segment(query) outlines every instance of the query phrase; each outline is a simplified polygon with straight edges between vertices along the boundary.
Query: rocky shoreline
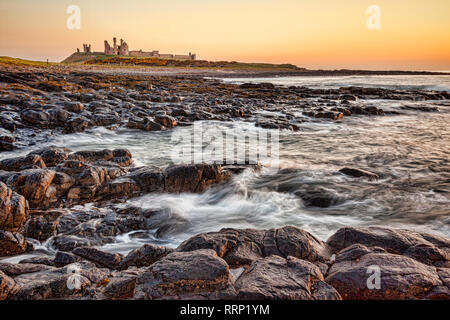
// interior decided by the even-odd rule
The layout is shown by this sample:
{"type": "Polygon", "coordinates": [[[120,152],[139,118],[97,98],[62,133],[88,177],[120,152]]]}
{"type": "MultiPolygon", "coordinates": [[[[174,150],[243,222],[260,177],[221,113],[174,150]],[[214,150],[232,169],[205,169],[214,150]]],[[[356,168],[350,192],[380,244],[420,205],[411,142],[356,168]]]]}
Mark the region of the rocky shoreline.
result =
{"type": "Polygon", "coordinates": [[[299,300],[386,299],[450,299],[450,240],[441,237],[405,230],[376,227],[362,228],[349,227],[341,229],[325,242],[319,240],[309,233],[296,227],[289,226],[278,229],[264,230],[247,229],[243,230],[223,229],[218,232],[197,235],[187,240],[175,249],[148,244],[123,256],[84,246],[78,247],[71,251],[58,251],[53,259],[29,259],[16,264],[0,263],[0,298],[13,300],[22,299],[198,299],[233,299],[256,300],[278,299],[299,300]],[[379,288],[369,287],[370,269],[378,267],[381,273],[379,288]],[[75,275],[77,286],[73,288],[67,285],[75,275]]]}
{"type": "MultiPolygon", "coordinates": [[[[42,253],[14,264],[0,261],[0,299],[335,299],[450,299],[450,240],[439,236],[405,230],[375,227],[366,228],[352,227],[340,229],[325,242],[304,230],[291,226],[267,230],[224,229],[218,232],[200,234],[185,241],[175,249],[148,244],[125,255],[99,250],[102,245],[113,243],[118,235],[134,231],[156,229],[156,235],[184,226],[161,207],[146,209],[126,204],[129,199],[150,193],[199,193],[214,185],[226,183],[244,170],[259,170],[259,166],[204,164],[170,164],[160,167],[134,165],[132,153],[126,149],[73,151],[63,146],[34,147],[48,142],[55,136],[103,127],[113,131],[119,128],[144,131],[166,131],[178,126],[188,126],[199,120],[239,121],[250,122],[262,128],[298,131],[301,123],[319,121],[344,121],[348,117],[389,116],[412,112],[439,112],[438,106],[417,106],[411,102],[427,101],[431,103],[450,99],[449,92],[350,87],[337,89],[316,89],[274,86],[268,83],[235,85],[196,76],[152,76],[140,74],[100,74],[78,71],[0,70],[0,255],[0,259],[32,252],[42,253]],[[381,100],[411,101],[396,110],[386,110],[363,102],[374,99],[381,100]],[[380,289],[369,288],[368,279],[374,266],[381,272],[380,289]]],[[[378,180],[378,174],[355,168],[341,168],[340,173],[359,179],[378,180]]],[[[303,196],[317,207],[327,206],[328,199],[321,194],[303,196]]]]}

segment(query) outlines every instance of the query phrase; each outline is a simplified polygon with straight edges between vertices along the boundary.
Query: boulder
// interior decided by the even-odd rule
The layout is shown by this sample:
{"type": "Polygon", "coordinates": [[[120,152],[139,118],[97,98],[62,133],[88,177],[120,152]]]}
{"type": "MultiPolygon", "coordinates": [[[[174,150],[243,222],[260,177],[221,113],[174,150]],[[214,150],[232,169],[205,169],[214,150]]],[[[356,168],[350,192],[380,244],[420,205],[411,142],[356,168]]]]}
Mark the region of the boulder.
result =
{"type": "Polygon", "coordinates": [[[23,226],[27,219],[28,215],[28,203],[23,196],[18,194],[14,192],[9,188],[2,182],[0,182],[0,230],[11,231],[17,231],[23,226]]]}
{"type": "Polygon", "coordinates": [[[30,208],[48,208],[51,202],[55,201],[56,189],[51,187],[50,186],[55,176],[55,171],[47,169],[29,169],[16,174],[7,180],[7,184],[11,186],[16,192],[24,196],[28,200],[30,208]]]}
{"type": "Polygon", "coordinates": [[[112,276],[103,291],[104,298],[111,300],[120,300],[131,299],[135,296],[136,283],[136,279],[140,272],[136,270],[137,271],[128,271],[116,273],[113,273],[112,276]]]}
{"type": "Polygon", "coordinates": [[[229,172],[222,170],[221,165],[207,164],[195,164],[191,165],[177,165],[171,166],[164,170],[165,184],[165,192],[203,192],[208,186],[228,180],[230,176],[229,172]]]}
{"type": "Polygon", "coordinates": [[[21,264],[11,263],[1,263],[0,261],[0,271],[11,277],[15,277],[19,275],[30,273],[34,273],[46,270],[50,270],[54,269],[53,267],[43,264],[19,263],[21,264]]]}
{"type": "Polygon", "coordinates": [[[379,176],[377,174],[367,171],[359,169],[351,168],[346,167],[346,168],[341,169],[338,171],[346,175],[354,177],[365,177],[369,179],[370,180],[378,180],[379,178],[379,176]]]}
{"type": "Polygon", "coordinates": [[[327,244],[336,252],[355,244],[360,244],[369,247],[379,247],[390,253],[406,255],[420,262],[436,266],[444,266],[449,267],[450,257],[450,240],[439,236],[411,231],[407,230],[378,227],[370,227],[366,228],[358,227],[346,227],[340,229],[328,239],[327,244]]]}
{"type": "Polygon", "coordinates": [[[110,161],[114,162],[120,165],[126,166],[132,164],[132,155],[128,150],[124,149],[109,150],[105,149],[106,150],[94,151],[81,151],[73,153],[69,155],[69,160],[74,160],[83,162],[88,163],[94,163],[101,160],[110,161]]]}
{"type": "Polygon", "coordinates": [[[83,259],[81,257],[71,253],[62,251],[57,251],[55,255],[54,261],[54,265],[57,267],[61,267],[78,262],[82,261],[83,259]]]}
{"type": "Polygon", "coordinates": [[[126,269],[132,266],[141,267],[145,267],[151,265],[163,257],[173,252],[175,250],[168,248],[151,244],[146,244],[140,248],[135,249],[130,252],[127,256],[125,256],[120,265],[120,269],[126,269]]]}
{"type": "Polygon", "coordinates": [[[24,157],[20,157],[7,159],[0,161],[0,170],[11,171],[20,171],[25,169],[36,168],[46,168],[46,165],[41,156],[35,154],[31,154],[24,157]]]}
{"type": "Polygon", "coordinates": [[[25,252],[27,248],[27,243],[24,237],[19,233],[15,232],[13,233],[8,231],[4,231],[0,230],[0,257],[6,256],[17,255],[25,252]]]}
{"type": "MultiPolygon", "coordinates": [[[[0,127],[0,151],[9,151],[14,149],[14,147],[15,137],[8,131],[0,127]]],[[[1,122],[0,120],[0,124],[1,126],[1,122]]]]}
{"type": "Polygon", "coordinates": [[[62,162],[68,159],[71,150],[63,147],[50,146],[42,149],[36,150],[30,153],[28,156],[35,155],[37,155],[41,157],[45,164],[49,167],[53,167],[62,162]]]}
{"type": "Polygon", "coordinates": [[[310,187],[298,190],[294,192],[295,195],[301,198],[305,206],[310,207],[316,207],[325,208],[342,203],[344,200],[332,191],[325,188],[319,187],[310,187]]]}
{"type": "Polygon", "coordinates": [[[288,226],[278,229],[263,230],[245,229],[241,230],[237,229],[223,229],[218,232],[205,233],[197,235],[183,242],[176,250],[186,252],[201,249],[212,249],[231,266],[239,266],[251,264],[254,261],[271,255],[275,255],[283,257],[291,256],[312,262],[320,265],[328,262],[331,256],[331,251],[326,244],[309,233],[293,226],[288,226]]]}
{"type": "MultiPolygon", "coordinates": [[[[435,268],[421,263],[408,257],[395,254],[373,252],[371,249],[369,253],[362,253],[360,249],[367,250],[367,248],[362,247],[356,248],[357,247],[344,251],[347,256],[342,258],[340,253],[337,254],[335,263],[330,267],[326,281],[338,291],[344,299],[385,299],[389,300],[408,299],[422,299],[431,291],[437,287],[442,287],[443,284],[435,268]],[[379,281],[377,285],[376,274],[379,273],[379,281]],[[355,250],[359,253],[351,254],[348,253],[355,250]]],[[[450,294],[445,298],[450,299],[450,294]]]]}
{"type": "Polygon", "coordinates": [[[319,268],[312,263],[289,256],[285,259],[278,256],[273,255],[255,261],[239,276],[234,285],[237,292],[237,298],[247,300],[340,300],[341,298],[339,294],[335,289],[325,282],[322,274],[319,268]]]}
{"type": "Polygon", "coordinates": [[[217,256],[215,252],[211,250],[197,250],[192,252],[175,252],[168,255],[146,268],[136,281],[136,299],[214,299],[230,299],[235,297],[235,291],[231,284],[231,279],[228,265],[224,260],[217,256]]]}
{"type": "Polygon", "coordinates": [[[6,300],[11,293],[15,288],[15,281],[1,271],[0,272],[0,300],[6,300]]]}
{"type": "Polygon", "coordinates": [[[97,266],[101,268],[118,269],[119,266],[122,259],[122,256],[119,254],[104,252],[95,248],[87,247],[77,247],[71,252],[74,254],[92,262],[97,266]]]}
{"type": "Polygon", "coordinates": [[[21,117],[23,121],[31,125],[40,126],[38,127],[44,128],[48,127],[50,116],[49,114],[43,111],[39,110],[26,109],[21,113],[21,117]]]}
{"type": "Polygon", "coordinates": [[[54,268],[38,272],[23,274],[14,278],[14,280],[18,286],[18,291],[10,298],[16,300],[42,300],[66,298],[78,293],[93,284],[99,283],[103,281],[108,277],[108,273],[103,270],[96,268],[92,263],[86,262],[81,262],[68,265],[62,268],[54,268]]]}
{"type": "Polygon", "coordinates": [[[168,114],[156,114],[155,117],[155,122],[167,128],[171,128],[176,126],[177,125],[177,121],[172,117],[167,115],[168,114]]]}
{"type": "MultiPolygon", "coordinates": [[[[164,191],[164,176],[162,170],[156,167],[152,166],[145,166],[147,167],[142,167],[129,173],[126,177],[136,182],[141,189],[146,192],[160,192],[164,191]]],[[[126,183],[127,187],[130,183],[126,183]]]]}
{"type": "Polygon", "coordinates": [[[48,218],[44,216],[32,216],[26,223],[24,227],[24,234],[26,237],[35,239],[41,242],[46,240],[52,236],[56,235],[57,231],[57,221],[53,220],[52,218],[48,218]]]}

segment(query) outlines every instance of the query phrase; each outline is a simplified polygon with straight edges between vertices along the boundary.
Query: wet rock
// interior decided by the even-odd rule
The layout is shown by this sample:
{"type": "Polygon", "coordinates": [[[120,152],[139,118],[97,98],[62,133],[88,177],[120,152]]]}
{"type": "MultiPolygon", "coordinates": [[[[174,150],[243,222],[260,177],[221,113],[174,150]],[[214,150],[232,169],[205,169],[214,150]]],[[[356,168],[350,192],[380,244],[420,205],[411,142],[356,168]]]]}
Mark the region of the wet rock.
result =
{"type": "MultiPolygon", "coordinates": [[[[333,264],[329,270],[326,282],[333,286],[341,295],[345,299],[423,299],[435,286],[442,286],[442,283],[434,267],[428,266],[408,257],[394,254],[384,253],[367,253],[355,259],[342,259],[338,253],[336,257],[340,261],[333,264]],[[379,288],[375,279],[369,278],[380,270],[379,288]]],[[[450,299],[449,295],[446,299],[450,299]]]]}
{"type": "Polygon", "coordinates": [[[0,127],[0,151],[6,151],[13,150],[14,148],[14,144],[12,144],[16,141],[14,136],[8,131],[0,127]]]}
{"type": "Polygon", "coordinates": [[[21,117],[23,121],[31,125],[35,125],[38,126],[42,128],[47,128],[49,124],[50,116],[49,114],[43,111],[27,109],[28,110],[24,110],[21,114],[21,117]]]}
{"type": "Polygon", "coordinates": [[[174,251],[173,249],[168,248],[151,244],[146,244],[140,248],[135,249],[131,251],[128,255],[124,257],[120,264],[120,269],[126,269],[132,266],[140,267],[144,267],[149,266],[159,260],[163,257],[174,251]]]}
{"type": "Polygon", "coordinates": [[[109,199],[130,198],[134,195],[139,195],[141,188],[134,179],[126,178],[127,177],[122,177],[108,182],[99,188],[96,192],[96,196],[100,197],[104,200],[109,199]]]}
{"type": "Polygon", "coordinates": [[[450,268],[450,247],[446,246],[441,249],[433,245],[421,244],[417,244],[419,245],[414,245],[408,248],[403,254],[425,264],[436,266],[440,266],[450,268]]]}
{"type": "Polygon", "coordinates": [[[42,158],[38,155],[29,155],[25,157],[20,157],[7,159],[0,161],[0,170],[11,171],[18,171],[30,168],[46,168],[46,165],[42,158]]]}
{"type": "Polygon", "coordinates": [[[172,117],[167,115],[168,114],[156,114],[155,117],[155,122],[167,128],[171,128],[176,126],[177,125],[177,121],[172,117]]]}
{"type": "Polygon", "coordinates": [[[60,234],[57,235],[57,236],[52,239],[52,245],[58,250],[62,251],[69,252],[73,250],[78,247],[87,247],[96,245],[101,244],[94,241],[84,238],[76,236],[60,234]]]}
{"type": "Polygon", "coordinates": [[[428,112],[437,112],[439,111],[438,107],[434,106],[416,106],[404,105],[406,106],[401,106],[400,109],[417,111],[428,112]]]}
{"type": "Polygon", "coordinates": [[[0,300],[6,300],[11,293],[15,288],[15,284],[14,280],[2,272],[0,270],[0,300]]]}
{"type": "Polygon", "coordinates": [[[370,180],[378,180],[379,178],[379,176],[377,174],[367,171],[361,169],[351,168],[346,167],[338,171],[346,175],[354,177],[365,177],[369,179],[370,180]]]}
{"type": "MultiPolygon", "coordinates": [[[[441,259],[448,260],[448,254],[450,246],[450,240],[434,235],[406,230],[378,227],[370,227],[366,228],[358,227],[346,227],[340,229],[328,239],[327,244],[336,252],[340,251],[354,244],[360,244],[369,247],[380,247],[390,253],[399,254],[407,254],[415,259],[424,263],[432,262],[436,263],[441,259]]],[[[441,260],[441,264],[446,262],[441,260]]]]}
{"type": "Polygon", "coordinates": [[[28,215],[28,204],[24,197],[14,192],[9,188],[2,182],[0,182],[0,230],[11,231],[17,231],[23,226],[27,219],[28,215]]]}
{"type": "Polygon", "coordinates": [[[47,169],[29,169],[16,174],[9,179],[8,178],[7,184],[18,193],[24,196],[28,200],[30,208],[47,208],[50,206],[51,202],[55,200],[56,188],[49,188],[55,176],[55,171],[47,169]]]}
{"type": "Polygon", "coordinates": [[[31,152],[29,155],[37,155],[41,157],[44,162],[48,167],[52,167],[68,159],[71,150],[66,148],[62,148],[54,146],[50,146],[50,147],[45,148],[31,152]]]}
{"type": "Polygon", "coordinates": [[[314,117],[317,118],[324,118],[334,120],[341,120],[343,117],[344,116],[343,113],[330,111],[331,112],[318,112],[314,114],[314,117]]]}
{"type": "Polygon", "coordinates": [[[214,251],[210,250],[197,250],[193,252],[175,252],[166,256],[149,267],[137,278],[136,285],[136,293],[135,298],[140,299],[158,299],[162,298],[167,299],[229,299],[235,297],[235,291],[231,284],[231,279],[227,263],[222,259],[218,257],[214,251]]]}
{"type": "Polygon", "coordinates": [[[54,266],[54,258],[47,256],[36,256],[38,257],[33,257],[25,259],[19,261],[19,264],[38,264],[50,266],[54,266]]]}
{"type": "Polygon", "coordinates": [[[76,113],[80,113],[84,111],[84,106],[82,103],[78,102],[71,101],[67,101],[63,103],[64,109],[70,112],[76,113]]]}
{"type": "Polygon", "coordinates": [[[14,277],[23,274],[39,272],[45,270],[49,270],[53,269],[53,267],[43,264],[19,263],[21,264],[11,263],[1,263],[0,261],[0,271],[11,277],[14,277]]]}
{"type": "Polygon", "coordinates": [[[67,133],[81,132],[90,127],[94,125],[87,119],[83,117],[72,117],[64,123],[64,132],[67,133]]]}
{"type": "Polygon", "coordinates": [[[164,190],[168,192],[203,192],[208,186],[228,180],[230,176],[228,172],[222,170],[222,167],[218,165],[202,164],[195,164],[193,165],[176,165],[168,167],[164,172],[165,182],[164,181],[165,186],[164,190]]]}
{"type": "Polygon", "coordinates": [[[78,262],[82,261],[84,259],[83,258],[74,254],[68,252],[58,251],[57,251],[53,262],[56,267],[61,267],[78,262]]]}
{"type": "Polygon", "coordinates": [[[34,216],[29,219],[26,223],[24,227],[24,234],[26,237],[35,239],[42,242],[46,240],[52,236],[56,235],[57,231],[57,223],[54,219],[41,216],[34,216]]]}
{"type": "Polygon", "coordinates": [[[89,163],[94,163],[98,161],[110,161],[114,162],[118,164],[123,164],[124,166],[128,165],[132,163],[132,155],[128,150],[124,149],[109,150],[105,149],[100,151],[81,151],[73,153],[69,155],[69,159],[72,160],[84,162],[89,163]]]}
{"type": "Polygon", "coordinates": [[[306,207],[316,207],[325,208],[342,203],[344,200],[340,197],[331,191],[324,188],[318,187],[309,187],[304,190],[298,190],[293,193],[302,199],[306,207]]]}
{"type": "Polygon", "coordinates": [[[212,249],[231,266],[238,266],[247,265],[258,259],[273,255],[284,257],[291,256],[318,264],[328,262],[331,256],[331,252],[326,244],[305,231],[295,227],[289,226],[278,229],[263,230],[245,229],[241,230],[235,229],[223,229],[218,232],[206,233],[195,236],[183,242],[176,250],[186,252],[201,249],[212,249]]]}
{"type": "Polygon", "coordinates": [[[15,277],[14,280],[19,287],[17,292],[10,298],[16,300],[40,300],[60,298],[64,298],[78,293],[92,284],[99,283],[107,278],[108,273],[100,269],[96,268],[92,263],[85,262],[68,265],[62,268],[55,268],[38,272],[25,274],[15,277]],[[68,282],[74,283],[73,287],[68,285],[68,282]],[[76,282],[71,281],[75,276],[76,282]]]}
{"type": "Polygon", "coordinates": [[[354,95],[348,94],[344,94],[340,96],[341,101],[342,100],[353,101],[357,101],[358,99],[359,98],[354,95]]]}
{"type": "Polygon", "coordinates": [[[71,252],[74,254],[92,262],[97,266],[102,268],[115,269],[119,267],[122,257],[120,254],[115,254],[102,251],[94,248],[86,247],[77,247],[71,252]]]}
{"type": "Polygon", "coordinates": [[[24,237],[19,233],[15,232],[13,233],[8,231],[4,231],[0,230],[0,257],[6,256],[17,255],[25,252],[27,248],[27,243],[24,237]]]}
{"type": "Polygon", "coordinates": [[[139,273],[138,272],[134,273],[128,272],[122,272],[118,274],[114,274],[114,277],[110,279],[103,292],[106,299],[122,300],[131,299],[135,296],[136,280],[139,273]]]}
{"type": "Polygon", "coordinates": [[[322,274],[319,268],[315,265],[309,262],[295,258],[290,256],[285,259],[278,256],[271,256],[254,261],[240,276],[236,281],[234,286],[238,293],[236,298],[248,300],[340,300],[340,295],[335,289],[325,282],[322,274]]]}
{"type": "Polygon", "coordinates": [[[156,167],[152,166],[146,166],[133,171],[126,176],[127,178],[131,179],[137,183],[141,189],[147,192],[160,192],[164,190],[164,176],[162,170],[156,167]]]}

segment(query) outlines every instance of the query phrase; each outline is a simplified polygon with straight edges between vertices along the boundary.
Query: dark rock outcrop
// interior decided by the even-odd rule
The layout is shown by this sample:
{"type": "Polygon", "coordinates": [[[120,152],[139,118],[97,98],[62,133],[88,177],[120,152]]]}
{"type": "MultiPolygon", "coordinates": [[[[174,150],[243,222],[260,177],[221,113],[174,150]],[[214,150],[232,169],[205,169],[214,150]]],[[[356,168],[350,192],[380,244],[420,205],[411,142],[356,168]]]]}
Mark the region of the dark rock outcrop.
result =
{"type": "Polygon", "coordinates": [[[28,217],[28,204],[24,197],[14,192],[9,188],[2,182],[0,182],[0,230],[11,231],[17,231],[23,226],[26,221],[28,217]]]}
{"type": "Polygon", "coordinates": [[[122,259],[122,255],[105,252],[94,248],[86,247],[77,247],[71,252],[74,254],[92,262],[97,266],[101,268],[116,269],[118,268],[122,259]]]}
{"type": "Polygon", "coordinates": [[[353,168],[346,168],[348,167],[341,169],[338,171],[344,174],[353,177],[365,177],[369,179],[370,180],[378,180],[379,178],[380,177],[376,174],[365,170],[353,168]]]}
{"type": "Polygon", "coordinates": [[[20,233],[14,232],[4,231],[0,230],[0,257],[4,256],[8,256],[20,254],[25,252],[27,248],[27,243],[24,238],[20,233]]]}
{"type": "Polygon", "coordinates": [[[228,265],[224,260],[217,256],[215,252],[211,250],[198,250],[191,252],[175,252],[166,256],[149,267],[137,278],[136,285],[136,293],[135,298],[140,299],[197,299],[201,298],[206,299],[229,299],[235,297],[235,291],[231,283],[231,279],[228,265]]]}
{"type": "Polygon", "coordinates": [[[191,238],[182,243],[176,250],[185,252],[201,249],[212,249],[230,265],[235,266],[247,265],[258,259],[274,255],[283,257],[292,256],[301,259],[320,264],[328,262],[331,255],[331,251],[326,244],[305,231],[295,227],[289,226],[278,229],[264,230],[245,229],[243,230],[233,229],[223,229],[218,232],[207,233],[198,235],[191,238]]]}
{"type": "Polygon", "coordinates": [[[175,250],[168,248],[154,245],[150,244],[146,244],[140,248],[132,250],[130,253],[123,258],[120,264],[120,269],[126,269],[132,266],[141,267],[145,267],[151,265],[163,257],[173,252],[175,250]]]}
{"type": "Polygon", "coordinates": [[[334,288],[325,282],[322,274],[319,268],[312,263],[289,256],[285,259],[278,256],[271,256],[254,261],[235,282],[235,287],[238,299],[255,300],[341,300],[340,296],[334,288]]]}
{"type": "MultiPolygon", "coordinates": [[[[366,253],[360,252],[363,247],[351,249],[360,251],[355,256],[350,257],[348,252],[345,253],[347,257],[341,257],[339,252],[336,258],[337,262],[332,265],[327,275],[326,282],[333,286],[341,295],[345,299],[418,299],[426,298],[428,294],[437,288],[442,289],[444,286],[435,268],[421,263],[415,260],[405,256],[394,254],[372,252],[366,253]],[[369,277],[375,272],[379,272],[379,287],[376,287],[376,282],[369,277]]],[[[450,300],[450,291],[447,287],[447,294],[446,298],[450,300]]]]}

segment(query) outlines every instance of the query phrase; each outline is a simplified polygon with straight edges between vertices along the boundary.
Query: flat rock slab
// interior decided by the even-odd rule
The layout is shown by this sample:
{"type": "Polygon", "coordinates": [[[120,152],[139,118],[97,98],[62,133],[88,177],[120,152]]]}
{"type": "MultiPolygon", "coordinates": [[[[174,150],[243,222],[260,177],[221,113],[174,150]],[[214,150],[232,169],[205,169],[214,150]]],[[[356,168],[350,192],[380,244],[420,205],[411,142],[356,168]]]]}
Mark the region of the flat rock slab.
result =
{"type": "Polygon", "coordinates": [[[370,227],[366,228],[358,227],[346,227],[339,230],[327,240],[327,244],[336,252],[355,244],[361,244],[368,247],[380,247],[390,253],[407,255],[423,263],[441,267],[450,267],[449,261],[450,259],[450,240],[439,236],[407,230],[378,227],[370,227]]]}
{"type": "Polygon", "coordinates": [[[199,249],[212,249],[230,265],[235,266],[247,265],[258,259],[273,255],[284,257],[291,256],[312,262],[321,263],[325,263],[329,261],[331,255],[331,251],[326,244],[309,233],[296,227],[288,226],[278,229],[263,230],[247,229],[240,230],[236,229],[223,229],[218,232],[206,233],[195,236],[182,243],[177,249],[177,251],[191,251],[199,249]]]}
{"type": "MultiPolygon", "coordinates": [[[[385,299],[389,300],[394,299],[419,299],[426,298],[428,294],[435,289],[444,285],[435,267],[429,266],[405,256],[383,252],[375,252],[366,247],[359,245],[355,245],[336,255],[336,262],[331,267],[326,278],[326,282],[335,288],[341,295],[345,299],[385,299]]],[[[450,291],[446,298],[450,300],[450,291]]]]}
{"type": "Polygon", "coordinates": [[[235,291],[231,284],[231,278],[227,263],[222,259],[212,250],[198,250],[191,252],[175,252],[166,256],[149,267],[137,278],[136,287],[136,294],[135,298],[140,299],[197,299],[201,298],[206,299],[229,299],[235,297],[235,291]]]}
{"type": "Polygon", "coordinates": [[[292,257],[285,259],[275,255],[254,261],[246,271],[236,280],[235,285],[238,299],[253,300],[314,300],[318,299],[325,300],[340,300],[341,298],[338,292],[330,285],[324,282],[323,276],[319,268],[315,265],[309,262],[292,257]]]}

